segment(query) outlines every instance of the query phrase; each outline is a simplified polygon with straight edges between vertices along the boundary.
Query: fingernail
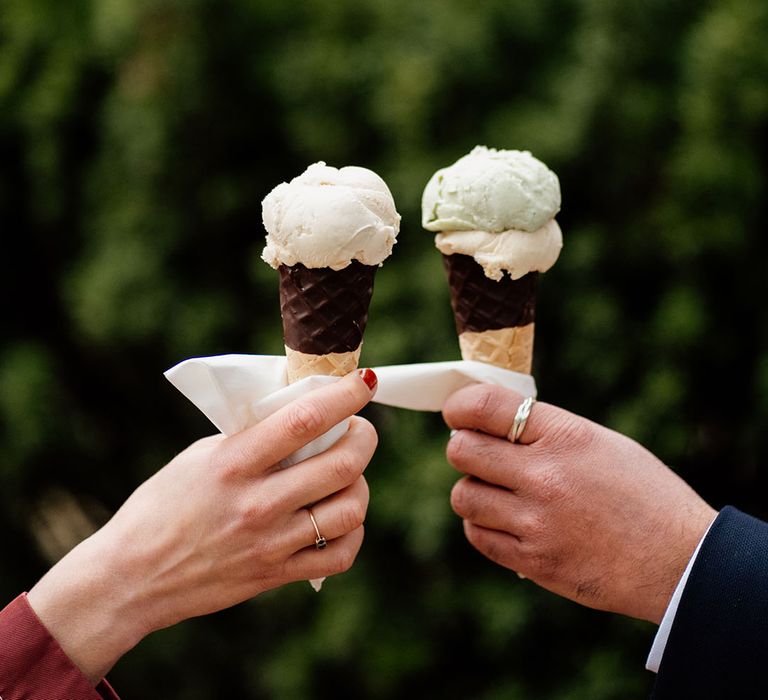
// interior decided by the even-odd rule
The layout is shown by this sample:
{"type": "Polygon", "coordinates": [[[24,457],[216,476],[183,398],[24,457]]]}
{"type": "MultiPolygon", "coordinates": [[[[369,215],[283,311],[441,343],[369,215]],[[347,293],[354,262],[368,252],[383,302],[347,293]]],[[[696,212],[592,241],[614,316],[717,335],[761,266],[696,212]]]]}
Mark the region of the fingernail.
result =
{"type": "Polygon", "coordinates": [[[378,382],[378,378],[373,370],[369,368],[364,368],[366,369],[358,370],[358,373],[369,388],[371,392],[375,391],[378,382]]]}

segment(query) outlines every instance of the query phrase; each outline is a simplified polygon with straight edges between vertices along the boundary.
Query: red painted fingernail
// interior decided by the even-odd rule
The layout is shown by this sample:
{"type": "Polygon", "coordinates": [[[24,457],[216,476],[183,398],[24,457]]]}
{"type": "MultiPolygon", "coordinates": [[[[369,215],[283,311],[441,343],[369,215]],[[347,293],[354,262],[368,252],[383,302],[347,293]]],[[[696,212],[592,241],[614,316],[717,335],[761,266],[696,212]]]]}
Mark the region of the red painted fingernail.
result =
{"type": "Polygon", "coordinates": [[[373,370],[369,368],[364,368],[366,369],[358,370],[358,373],[369,388],[372,393],[375,389],[378,382],[378,378],[373,370]]]}

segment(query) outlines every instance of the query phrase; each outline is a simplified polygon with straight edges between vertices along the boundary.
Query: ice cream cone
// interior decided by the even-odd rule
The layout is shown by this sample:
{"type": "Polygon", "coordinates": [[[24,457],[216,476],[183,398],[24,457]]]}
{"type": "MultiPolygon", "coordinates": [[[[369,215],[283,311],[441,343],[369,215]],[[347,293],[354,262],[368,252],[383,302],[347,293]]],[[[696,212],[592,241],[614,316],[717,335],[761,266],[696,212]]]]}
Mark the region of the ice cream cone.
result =
{"type": "Polygon", "coordinates": [[[459,254],[443,255],[451,292],[451,301],[463,359],[480,361],[515,371],[526,373],[531,373],[533,350],[535,306],[538,272],[531,272],[516,280],[506,275],[497,281],[486,276],[482,267],[471,256],[459,254]]]}
{"type": "Polygon", "coordinates": [[[357,369],[377,267],[355,262],[340,270],[325,268],[308,268],[299,263],[291,266],[280,265],[280,301],[288,368],[288,381],[292,383],[311,375],[343,376],[357,369]]]}
{"type": "Polygon", "coordinates": [[[425,187],[422,198],[422,226],[435,234],[435,245],[442,254],[451,290],[451,298],[462,357],[491,364],[517,372],[530,373],[532,368],[536,295],[539,273],[547,271],[556,261],[562,247],[562,234],[554,217],[560,209],[561,198],[558,177],[528,151],[490,149],[480,145],[451,165],[435,172],[425,187]]]}
{"type": "Polygon", "coordinates": [[[287,361],[288,381],[292,383],[311,375],[343,376],[357,369],[377,269],[391,253],[399,228],[400,218],[387,185],[376,173],[364,168],[349,166],[338,169],[319,162],[311,165],[300,175],[275,187],[262,202],[262,215],[268,238],[261,258],[280,273],[280,301],[287,361]]]}

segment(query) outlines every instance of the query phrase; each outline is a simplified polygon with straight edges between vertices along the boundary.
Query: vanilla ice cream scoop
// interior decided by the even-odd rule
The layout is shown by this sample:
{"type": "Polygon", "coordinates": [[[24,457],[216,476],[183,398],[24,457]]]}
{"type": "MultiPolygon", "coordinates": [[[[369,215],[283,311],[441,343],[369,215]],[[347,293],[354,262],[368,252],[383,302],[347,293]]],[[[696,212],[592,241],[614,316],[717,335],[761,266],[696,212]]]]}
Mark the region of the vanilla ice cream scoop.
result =
{"type": "Polygon", "coordinates": [[[483,269],[486,277],[496,281],[501,280],[505,271],[514,280],[519,279],[530,272],[544,272],[551,268],[558,258],[563,244],[561,231],[555,219],[551,219],[535,232],[522,231],[513,229],[497,233],[482,231],[452,231],[436,234],[435,245],[444,255],[461,254],[471,256],[483,269]]]}
{"type": "Polygon", "coordinates": [[[489,149],[478,145],[471,152],[448,167],[438,170],[429,181],[424,191],[422,201],[422,226],[428,230],[438,232],[475,230],[498,232],[513,229],[532,232],[538,230],[559,211],[561,202],[559,182],[556,175],[527,151],[489,149]]]}
{"type": "Polygon", "coordinates": [[[272,190],[262,202],[263,222],[268,234],[262,257],[273,268],[300,263],[309,268],[328,268],[339,270],[347,267],[354,260],[369,266],[378,265],[391,254],[399,230],[400,216],[396,210],[393,198],[385,182],[375,173],[365,168],[349,166],[338,169],[319,162],[309,166],[306,171],[288,183],[282,183],[272,190]]]}

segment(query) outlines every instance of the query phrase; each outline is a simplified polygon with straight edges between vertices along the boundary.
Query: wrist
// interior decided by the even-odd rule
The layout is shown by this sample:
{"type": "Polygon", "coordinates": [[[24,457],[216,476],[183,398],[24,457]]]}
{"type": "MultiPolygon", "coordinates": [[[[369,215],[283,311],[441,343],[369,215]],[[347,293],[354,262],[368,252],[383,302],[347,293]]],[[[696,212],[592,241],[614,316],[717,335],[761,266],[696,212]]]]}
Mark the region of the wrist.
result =
{"type": "Polygon", "coordinates": [[[141,615],[140,589],[134,585],[117,549],[101,530],[77,546],[52,568],[28,593],[28,602],[40,620],[70,659],[95,686],[119,659],[149,633],[141,615]]]}
{"type": "Polygon", "coordinates": [[[717,512],[707,504],[702,501],[702,506],[693,514],[689,515],[678,537],[676,547],[670,547],[666,575],[662,577],[662,584],[659,589],[659,593],[652,605],[650,614],[645,618],[659,625],[669,605],[676,589],[688,565],[709,528],[711,524],[717,516],[717,512]]]}

